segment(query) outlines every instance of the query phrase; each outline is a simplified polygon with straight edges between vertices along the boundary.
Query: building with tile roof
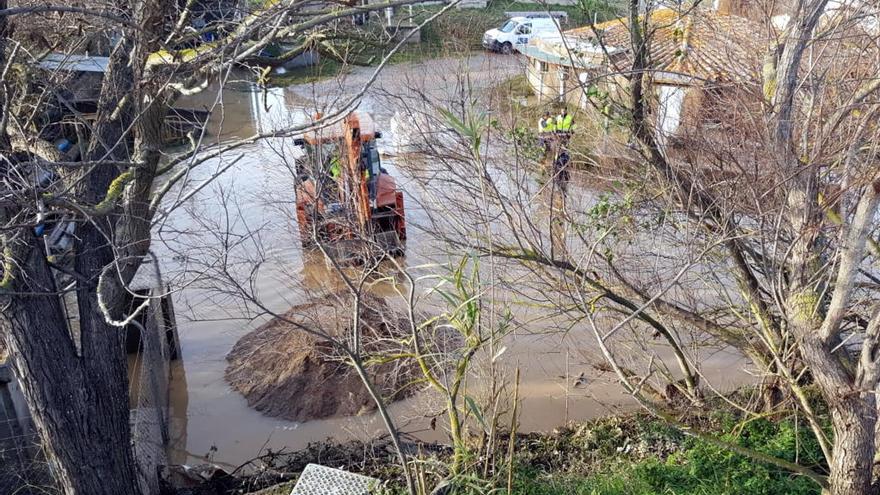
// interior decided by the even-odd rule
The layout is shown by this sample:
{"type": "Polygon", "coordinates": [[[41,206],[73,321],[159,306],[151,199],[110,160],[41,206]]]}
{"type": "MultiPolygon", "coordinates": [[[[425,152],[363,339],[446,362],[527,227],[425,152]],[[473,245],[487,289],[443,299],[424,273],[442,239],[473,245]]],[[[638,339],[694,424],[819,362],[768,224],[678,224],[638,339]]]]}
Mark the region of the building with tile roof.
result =
{"type": "MultiPolygon", "coordinates": [[[[707,81],[742,81],[757,77],[756,63],[767,46],[762,40],[766,39],[758,24],[746,18],[733,15],[721,14],[713,10],[697,9],[681,12],[666,7],[654,11],[649,15],[645,37],[648,41],[649,65],[655,71],[654,80],[668,79],[672,82],[707,81]]],[[[588,42],[622,56],[612,58],[612,64],[622,68],[631,64],[630,31],[627,18],[621,18],[591,26],[568,30],[565,35],[581,43],[588,42]]]]}
{"type": "MultiPolygon", "coordinates": [[[[682,129],[688,116],[698,119],[704,118],[705,94],[759,84],[762,61],[768,49],[771,31],[762,24],[731,12],[730,0],[718,0],[714,9],[695,7],[688,9],[658,8],[639,18],[648,47],[648,60],[650,84],[656,96],[655,116],[661,141],[682,129]]],[[[632,50],[628,17],[568,30],[556,39],[535,39],[522,49],[528,60],[527,76],[532,89],[541,100],[556,100],[588,108],[587,95],[596,88],[610,94],[620,94],[627,86],[627,76],[632,64],[632,50]]]]}

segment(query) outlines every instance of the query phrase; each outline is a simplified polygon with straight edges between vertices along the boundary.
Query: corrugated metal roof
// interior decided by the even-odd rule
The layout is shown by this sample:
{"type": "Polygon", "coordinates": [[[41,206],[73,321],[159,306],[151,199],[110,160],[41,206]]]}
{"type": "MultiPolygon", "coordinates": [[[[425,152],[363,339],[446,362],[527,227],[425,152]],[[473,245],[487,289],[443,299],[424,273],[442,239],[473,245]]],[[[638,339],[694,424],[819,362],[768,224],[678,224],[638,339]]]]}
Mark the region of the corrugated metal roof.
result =
{"type": "Polygon", "coordinates": [[[38,62],[38,66],[47,70],[58,70],[74,72],[87,72],[102,73],[106,72],[109,65],[109,57],[94,56],[73,54],[55,53],[51,53],[38,62]]]}
{"type": "Polygon", "coordinates": [[[560,65],[569,67],[588,68],[592,66],[591,64],[587,64],[582,61],[566,56],[560,55],[546,51],[538,46],[532,44],[519,47],[519,51],[527,56],[527,57],[551,64],[560,65]]]}
{"type": "MultiPolygon", "coordinates": [[[[555,36],[546,37],[534,38],[529,44],[518,48],[520,52],[531,58],[558,65],[577,68],[597,68],[603,64],[604,51],[594,43],[569,37],[555,36]]],[[[612,52],[617,51],[612,48],[612,52]]]]}

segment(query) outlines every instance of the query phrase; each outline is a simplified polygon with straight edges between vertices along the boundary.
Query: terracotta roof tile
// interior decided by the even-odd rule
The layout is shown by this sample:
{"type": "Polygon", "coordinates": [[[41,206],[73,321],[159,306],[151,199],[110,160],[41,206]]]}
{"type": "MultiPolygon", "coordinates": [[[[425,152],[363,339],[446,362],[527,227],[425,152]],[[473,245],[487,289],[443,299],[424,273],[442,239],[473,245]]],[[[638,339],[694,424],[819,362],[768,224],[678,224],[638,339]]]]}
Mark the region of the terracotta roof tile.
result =
{"type": "MultiPolygon", "coordinates": [[[[761,59],[766,51],[766,38],[758,24],[745,18],[732,15],[720,15],[712,11],[699,9],[683,13],[664,7],[651,13],[647,23],[646,38],[649,42],[649,64],[653,69],[708,80],[739,80],[757,78],[761,59]]],[[[594,40],[599,39],[607,47],[621,48],[630,53],[630,34],[627,17],[565,31],[565,35],[594,40]]]]}

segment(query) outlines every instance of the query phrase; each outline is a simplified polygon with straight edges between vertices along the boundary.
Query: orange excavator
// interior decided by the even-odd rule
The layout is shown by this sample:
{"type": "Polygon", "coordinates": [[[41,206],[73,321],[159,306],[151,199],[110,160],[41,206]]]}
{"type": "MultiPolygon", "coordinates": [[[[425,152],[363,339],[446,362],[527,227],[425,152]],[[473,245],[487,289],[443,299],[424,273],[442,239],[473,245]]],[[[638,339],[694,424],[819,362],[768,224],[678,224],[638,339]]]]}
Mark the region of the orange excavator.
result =
{"type": "Polygon", "coordinates": [[[394,178],[382,167],[375,141],[381,137],[372,118],[366,113],[352,112],[338,123],[306,134],[294,142],[305,150],[305,154],[297,163],[296,210],[303,247],[313,246],[317,240],[327,252],[339,259],[349,259],[361,256],[367,251],[379,250],[395,255],[404,254],[406,231],[403,193],[397,187],[394,178]]]}

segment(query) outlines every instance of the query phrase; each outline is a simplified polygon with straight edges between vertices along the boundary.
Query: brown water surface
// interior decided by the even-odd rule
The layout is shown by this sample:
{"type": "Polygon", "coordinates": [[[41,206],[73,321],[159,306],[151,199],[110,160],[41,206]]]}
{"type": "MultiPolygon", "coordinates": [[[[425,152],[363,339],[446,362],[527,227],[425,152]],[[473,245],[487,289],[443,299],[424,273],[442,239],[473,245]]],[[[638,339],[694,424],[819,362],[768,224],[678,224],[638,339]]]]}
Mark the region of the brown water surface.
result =
{"type": "MultiPolygon", "coordinates": [[[[166,276],[178,289],[175,298],[183,360],[176,363],[172,395],[174,426],[173,462],[197,463],[208,457],[221,464],[237,465],[259,454],[262,449],[297,449],[329,437],[367,439],[383,430],[375,415],[296,423],[267,417],[254,410],[224,382],[225,356],[239,338],[266,320],[262,317],[251,319],[253,308],[244,307],[235,297],[222,295],[195,275],[208,259],[220,260],[225,252],[249,267],[258,251],[266,261],[255,280],[261,300],[275,312],[308,300],[307,292],[340,283],[319,257],[301,251],[292,219],[294,205],[292,179],[282,157],[290,158],[294,152],[289,139],[271,138],[246,146],[203,165],[194,172],[189,188],[240,155],[239,161],[219,179],[195,195],[156,228],[155,250],[164,258],[166,276]],[[233,239],[217,234],[226,230],[242,235],[233,239]],[[222,249],[227,242],[241,245],[222,249]]],[[[635,402],[621,391],[610,375],[598,372],[589,365],[597,357],[586,332],[551,332],[552,325],[538,323],[509,336],[501,362],[509,371],[518,366],[522,371],[522,401],[521,431],[548,431],[569,420],[581,420],[635,407],[635,402]],[[573,379],[583,373],[585,380],[576,387],[573,379]]],[[[356,92],[369,76],[370,70],[357,70],[342,82],[333,81],[255,93],[246,82],[228,83],[222,93],[208,90],[184,103],[198,108],[220,102],[204,142],[235,140],[305,120],[320,102],[330,104],[356,92]]],[[[380,127],[387,128],[396,101],[381,95],[422,83],[431,91],[450,90],[442,81],[469,79],[485,86],[523,69],[514,57],[486,56],[465,60],[445,60],[389,67],[379,78],[376,89],[367,94],[360,108],[371,112],[380,127]]],[[[430,430],[428,412],[437,412],[429,391],[393,405],[390,409],[402,428],[426,440],[444,440],[441,428],[430,430]]],[[[745,381],[741,359],[733,353],[718,352],[705,362],[703,371],[717,388],[730,388],[745,381]]],[[[431,234],[411,227],[405,263],[411,267],[443,260],[431,234]]],[[[387,158],[383,165],[397,177],[398,184],[407,194],[407,216],[411,226],[423,223],[430,202],[418,197],[411,177],[387,158]]],[[[373,289],[381,294],[394,292],[389,284],[380,284],[373,289]]],[[[593,194],[584,188],[577,193],[588,200],[593,194]]],[[[180,196],[173,192],[165,202],[171,204],[180,196]]],[[[476,377],[469,386],[480,387],[476,377]]]]}

